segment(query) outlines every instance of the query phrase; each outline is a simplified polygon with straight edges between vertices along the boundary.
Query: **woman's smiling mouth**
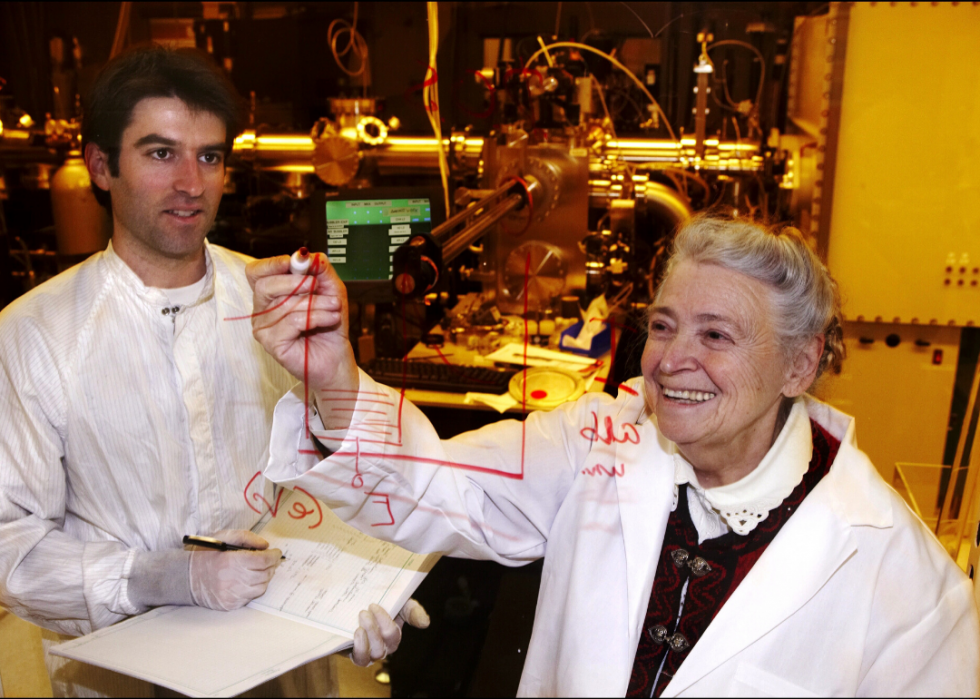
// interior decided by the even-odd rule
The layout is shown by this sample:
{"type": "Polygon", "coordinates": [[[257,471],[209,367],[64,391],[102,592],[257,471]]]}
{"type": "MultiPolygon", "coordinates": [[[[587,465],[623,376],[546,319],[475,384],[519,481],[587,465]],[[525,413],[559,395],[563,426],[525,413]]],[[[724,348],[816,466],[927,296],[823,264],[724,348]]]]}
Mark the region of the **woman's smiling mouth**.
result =
{"type": "Polygon", "coordinates": [[[693,390],[680,390],[670,389],[661,385],[661,389],[665,397],[682,403],[695,404],[706,402],[716,397],[717,393],[693,390]]]}

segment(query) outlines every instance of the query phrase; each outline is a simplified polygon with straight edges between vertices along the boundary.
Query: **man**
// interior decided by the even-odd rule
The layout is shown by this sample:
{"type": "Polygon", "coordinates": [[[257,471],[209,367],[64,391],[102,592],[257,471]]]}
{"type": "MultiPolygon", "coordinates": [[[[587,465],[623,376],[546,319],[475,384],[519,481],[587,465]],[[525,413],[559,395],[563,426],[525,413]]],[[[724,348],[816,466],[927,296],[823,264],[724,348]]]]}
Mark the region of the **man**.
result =
{"type": "MultiPolygon", "coordinates": [[[[252,339],[249,321],[226,320],[251,314],[251,293],[243,271],[247,258],[205,242],[223,191],[226,157],[240,128],[240,101],[229,82],[204,58],[192,53],[150,49],[127,54],[106,67],[93,88],[83,133],[84,152],[96,196],[113,214],[113,235],[109,248],[15,301],[0,314],[0,521],[0,603],[19,616],[60,634],[78,636],[162,604],[183,604],[235,610],[263,593],[281,556],[249,530],[275,501],[273,487],[262,477],[274,404],[295,381],[252,339]],[[180,547],[183,534],[210,534],[254,552],[186,551],[180,547]]],[[[117,674],[48,656],[55,693],[134,694],[153,689],[117,674]]],[[[355,637],[354,662],[365,664],[397,648],[401,630],[382,609],[372,605],[355,637]]],[[[261,692],[334,693],[325,664],[318,663],[261,692]]],[[[420,627],[429,623],[422,608],[411,602],[401,614],[420,627]]]]}

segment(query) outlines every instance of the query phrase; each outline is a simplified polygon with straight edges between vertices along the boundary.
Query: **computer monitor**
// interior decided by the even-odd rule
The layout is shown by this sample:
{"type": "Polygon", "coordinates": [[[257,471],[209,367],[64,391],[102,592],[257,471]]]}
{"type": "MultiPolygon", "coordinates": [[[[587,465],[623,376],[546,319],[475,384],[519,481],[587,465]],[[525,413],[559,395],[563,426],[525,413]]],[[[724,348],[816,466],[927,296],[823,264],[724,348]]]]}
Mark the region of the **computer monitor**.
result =
{"type": "Polygon", "coordinates": [[[354,300],[365,302],[381,302],[395,300],[391,287],[393,252],[417,232],[431,232],[433,227],[445,219],[441,188],[374,188],[317,193],[313,200],[314,211],[311,244],[314,250],[325,252],[354,300]]]}

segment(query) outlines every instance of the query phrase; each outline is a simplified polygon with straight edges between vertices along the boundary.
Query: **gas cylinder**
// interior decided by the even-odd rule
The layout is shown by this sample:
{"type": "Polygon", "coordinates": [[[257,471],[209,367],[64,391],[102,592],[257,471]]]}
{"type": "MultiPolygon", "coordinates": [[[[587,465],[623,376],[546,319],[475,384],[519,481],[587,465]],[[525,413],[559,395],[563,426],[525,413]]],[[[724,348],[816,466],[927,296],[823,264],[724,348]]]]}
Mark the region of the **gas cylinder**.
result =
{"type": "Polygon", "coordinates": [[[50,179],[50,190],[58,253],[63,259],[80,258],[104,249],[107,245],[112,229],[111,219],[107,211],[97,202],[90,186],[90,177],[80,150],[70,150],[63,164],[50,179]]]}

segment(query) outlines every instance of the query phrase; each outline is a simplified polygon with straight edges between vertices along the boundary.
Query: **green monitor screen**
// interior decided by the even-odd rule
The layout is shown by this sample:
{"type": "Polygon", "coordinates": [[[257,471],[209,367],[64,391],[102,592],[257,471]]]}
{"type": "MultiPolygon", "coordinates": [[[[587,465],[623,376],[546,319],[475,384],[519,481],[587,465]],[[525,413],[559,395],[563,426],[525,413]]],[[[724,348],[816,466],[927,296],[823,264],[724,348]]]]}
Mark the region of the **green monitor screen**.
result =
{"type": "Polygon", "coordinates": [[[346,282],[390,280],[393,272],[392,261],[394,251],[415,233],[431,231],[431,217],[429,198],[408,198],[404,199],[370,199],[326,202],[327,255],[341,279],[346,282]]]}

